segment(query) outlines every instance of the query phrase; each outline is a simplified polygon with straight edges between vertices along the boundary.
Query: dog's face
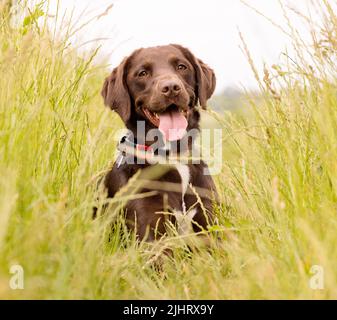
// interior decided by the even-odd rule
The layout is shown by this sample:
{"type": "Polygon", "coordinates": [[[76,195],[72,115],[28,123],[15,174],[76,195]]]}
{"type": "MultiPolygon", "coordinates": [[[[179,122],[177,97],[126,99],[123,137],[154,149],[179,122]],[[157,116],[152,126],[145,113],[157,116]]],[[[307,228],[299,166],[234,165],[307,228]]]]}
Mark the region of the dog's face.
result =
{"type": "Polygon", "coordinates": [[[199,114],[195,107],[199,100],[201,107],[206,108],[206,103],[214,91],[215,85],[215,76],[213,71],[187,49],[178,45],[168,45],[141,49],[137,50],[120,64],[105,81],[102,92],[105,103],[118,113],[128,128],[134,128],[137,120],[145,120],[148,128],[159,128],[166,136],[168,140],[181,140],[183,130],[198,127],[199,114]]]}

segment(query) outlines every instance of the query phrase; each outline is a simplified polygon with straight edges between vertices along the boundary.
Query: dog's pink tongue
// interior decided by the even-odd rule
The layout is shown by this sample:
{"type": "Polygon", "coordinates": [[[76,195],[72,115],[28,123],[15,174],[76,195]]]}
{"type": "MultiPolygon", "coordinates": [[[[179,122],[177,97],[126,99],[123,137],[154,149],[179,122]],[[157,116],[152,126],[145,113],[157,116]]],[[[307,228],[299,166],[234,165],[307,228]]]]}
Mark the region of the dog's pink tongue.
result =
{"type": "Polygon", "coordinates": [[[186,119],[182,113],[178,111],[170,111],[159,115],[160,122],[159,127],[159,129],[163,134],[166,140],[171,141],[179,140],[184,136],[188,124],[186,119]]]}

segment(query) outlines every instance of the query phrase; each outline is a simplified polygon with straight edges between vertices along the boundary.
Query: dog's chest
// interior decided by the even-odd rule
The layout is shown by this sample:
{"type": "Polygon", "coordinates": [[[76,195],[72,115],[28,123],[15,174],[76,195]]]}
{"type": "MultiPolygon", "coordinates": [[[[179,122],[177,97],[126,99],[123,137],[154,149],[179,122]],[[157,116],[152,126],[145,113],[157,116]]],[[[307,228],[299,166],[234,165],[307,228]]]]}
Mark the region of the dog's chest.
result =
{"type": "Polygon", "coordinates": [[[177,170],[179,174],[181,179],[182,195],[184,196],[187,190],[188,186],[190,182],[190,170],[187,164],[175,164],[176,170],[177,170]]]}
{"type": "Polygon", "coordinates": [[[185,199],[185,195],[188,187],[191,181],[191,174],[190,169],[188,165],[180,164],[176,164],[176,169],[180,175],[182,192],[181,197],[181,202],[182,206],[181,210],[177,208],[174,208],[173,215],[175,216],[177,224],[177,230],[180,235],[187,234],[192,231],[192,221],[194,217],[197,212],[196,208],[191,209],[186,207],[185,199]]]}
{"type": "MultiPolygon", "coordinates": [[[[192,220],[197,212],[196,208],[192,204],[187,205],[185,199],[189,186],[193,181],[192,175],[193,173],[190,167],[186,164],[180,163],[175,163],[174,166],[174,170],[170,171],[161,178],[160,181],[166,181],[170,182],[174,184],[180,184],[180,192],[174,191],[169,193],[169,202],[172,210],[172,214],[175,218],[177,223],[177,229],[179,234],[186,234],[192,231],[192,220]]],[[[132,176],[137,170],[133,167],[134,173],[129,167],[128,176],[132,176]]]]}

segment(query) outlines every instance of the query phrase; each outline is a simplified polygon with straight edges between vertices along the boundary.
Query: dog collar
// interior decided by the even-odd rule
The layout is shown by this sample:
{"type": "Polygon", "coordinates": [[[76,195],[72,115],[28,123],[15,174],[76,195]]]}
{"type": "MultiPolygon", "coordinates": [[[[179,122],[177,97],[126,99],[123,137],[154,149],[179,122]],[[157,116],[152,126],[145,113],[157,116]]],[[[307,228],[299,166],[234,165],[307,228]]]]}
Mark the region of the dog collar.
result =
{"type": "MultiPolygon", "coordinates": [[[[118,156],[116,161],[117,163],[117,167],[120,167],[121,164],[125,162],[125,161],[128,156],[133,157],[144,159],[152,159],[155,155],[153,148],[150,146],[145,145],[136,143],[130,140],[128,135],[126,135],[122,137],[117,146],[118,152],[118,156]]],[[[160,154],[168,156],[169,154],[169,150],[165,148],[156,148],[157,152],[160,154]]]]}

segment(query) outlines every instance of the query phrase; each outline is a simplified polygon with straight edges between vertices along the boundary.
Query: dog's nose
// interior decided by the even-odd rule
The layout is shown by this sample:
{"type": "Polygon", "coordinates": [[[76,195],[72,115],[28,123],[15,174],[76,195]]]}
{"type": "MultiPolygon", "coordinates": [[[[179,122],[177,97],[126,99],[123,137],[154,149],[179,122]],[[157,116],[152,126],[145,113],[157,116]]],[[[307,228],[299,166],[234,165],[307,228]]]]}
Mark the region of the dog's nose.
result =
{"type": "Polygon", "coordinates": [[[161,93],[166,96],[168,97],[171,96],[176,96],[180,93],[181,89],[181,88],[180,84],[176,81],[172,80],[166,80],[161,83],[161,93]]]}

